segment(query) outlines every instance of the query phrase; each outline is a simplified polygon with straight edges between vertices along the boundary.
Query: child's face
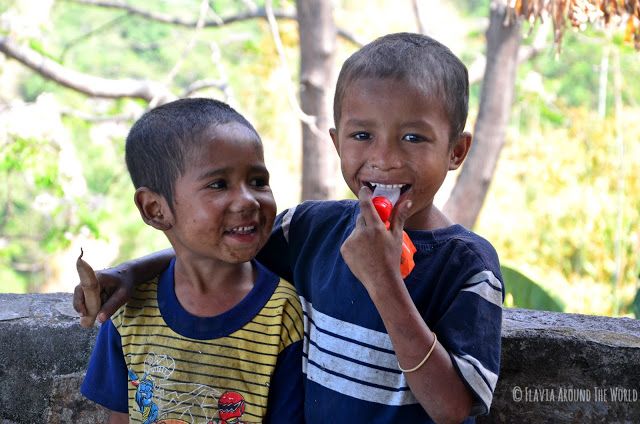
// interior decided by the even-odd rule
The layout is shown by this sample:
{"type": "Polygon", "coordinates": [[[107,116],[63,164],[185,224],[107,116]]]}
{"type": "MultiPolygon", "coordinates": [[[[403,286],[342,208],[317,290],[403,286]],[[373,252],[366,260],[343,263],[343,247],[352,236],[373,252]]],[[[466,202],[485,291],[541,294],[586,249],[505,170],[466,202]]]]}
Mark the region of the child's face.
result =
{"type": "Polygon", "coordinates": [[[402,185],[400,201],[407,199],[412,201],[411,217],[404,223],[407,229],[427,229],[436,227],[435,212],[432,204],[434,196],[442,184],[449,170],[457,168],[466,154],[470,140],[470,134],[461,158],[460,140],[450,147],[450,124],[441,104],[406,82],[393,79],[368,78],[354,81],[345,90],[340,118],[336,129],[330,132],[340,158],[343,176],[350,189],[356,194],[363,185],[374,188],[375,183],[402,185]]]}
{"type": "Polygon", "coordinates": [[[235,122],[211,127],[202,133],[202,147],[188,155],[185,172],[175,183],[173,226],[167,233],[177,253],[184,255],[190,255],[191,259],[209,258],[228,263],[240,263],[252,259],[266,242],[270,234],[276,213],[276,205],[269,183],[269,174],[264,163],[262,145],[254,133],[244,126],[235,122]]]}

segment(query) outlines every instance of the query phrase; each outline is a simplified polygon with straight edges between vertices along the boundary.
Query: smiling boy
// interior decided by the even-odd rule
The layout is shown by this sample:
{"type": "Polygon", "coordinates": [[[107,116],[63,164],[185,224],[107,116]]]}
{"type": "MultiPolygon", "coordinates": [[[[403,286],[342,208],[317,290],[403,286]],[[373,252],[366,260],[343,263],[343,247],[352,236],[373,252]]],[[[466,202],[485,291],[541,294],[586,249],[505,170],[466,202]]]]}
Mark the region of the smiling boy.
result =
{"type": "MultiPolygon", "coordinates": [[[[401,33],[381,37],[356,52],[344,63],[338,79],[334,103],[335,128],[329,132],[340,158],[343,177],[358,200],[305,202],[278,215],[272,235],[259,255],[260,261],[282,277],[294,282],[305,314],[304,360],[305,386],[305,420],[310,423],[344,422],[363,423],[386,423],[473,422],[473,416],[488,412],[499,373],[503,288],[498,257],[490,242],[452,222],[432,202],[448,171],[458,169],[469,151],[472,136],[464,131],[468,112],[468,77],[466,67],[448,48],[424,35],[401,33]],[[389,232],[378,217],[371,202],[372,190],[381,185],[400,196],[393,211],[389,232]],[[398,267],[404,228],[418,251],[414,255],[415,269],[403,280],[398,267]]],[[[167,252],[131,270],[127,264],[119,270],[135,275],[166,261],[167,252]]],[[[76,290],[76,309],[82,310],[80,290],[76,290]]],[[[107,270],[105,280],[116,273],[107,270]]],[[[122,302],[117,296],[111,302],[122,302]]]]}
{"type": "Polygon", "coordinates": [[[276,211],[260,139],[252,125],[226,104],[208,99],[182,99],[146,112],[132,127],[126,141],[126,162],[136,190],[134,200],[144,222],[165,233],[175,252],[175,259],[158,275],[138,282],[129,302],[101,327],[82,388],[83,395],[111,410],[110,423],[298,422],[302,420],[301,348],[302,318],[299,301],[292,286],[273,274],[253,259],[269,237],[276,211]]]}

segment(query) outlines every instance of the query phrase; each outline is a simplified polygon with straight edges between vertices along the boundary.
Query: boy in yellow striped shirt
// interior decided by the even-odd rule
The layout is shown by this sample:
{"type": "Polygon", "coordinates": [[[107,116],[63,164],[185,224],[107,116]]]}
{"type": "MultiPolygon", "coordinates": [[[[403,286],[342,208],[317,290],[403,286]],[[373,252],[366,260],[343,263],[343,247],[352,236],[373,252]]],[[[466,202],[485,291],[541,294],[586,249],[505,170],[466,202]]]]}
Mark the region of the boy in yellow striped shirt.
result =
{"type": "Polygon", "coordinates": [[[276,204],[271,191],[260,138],[251,124],[236,111],[224,103],[208,99],[181,99],[149,111],[134,124],[126,140],[126,162],[136,190],[134,200],[145,223],[165,233],[177,256],[160,275],[148,282],[137,284],[128,303],[122,307],[101,327],[81,391],[88,398],[111,410],[109,423],[199,423],[302,422],[303,388],[301,359],[303,330],[301,306],[293,286],[266,269],[253,259],[269,238],[276,212],[276,204]]]}

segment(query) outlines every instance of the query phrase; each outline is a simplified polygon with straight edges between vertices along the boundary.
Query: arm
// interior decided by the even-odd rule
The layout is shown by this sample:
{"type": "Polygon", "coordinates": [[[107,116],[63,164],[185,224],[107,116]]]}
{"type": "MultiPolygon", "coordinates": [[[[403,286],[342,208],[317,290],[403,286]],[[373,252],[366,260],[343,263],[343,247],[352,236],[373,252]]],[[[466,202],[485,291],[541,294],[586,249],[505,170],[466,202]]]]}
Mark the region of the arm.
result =
{"type": "Polygon", "coordinates": [[[117,413],[126,415],[128,411],[128,373],[122,349],[121,337],[111,320],[107,320],[100,328],[91,356],[85,377],[82,383],[80,390],[84,397],[110,410],[112,414],[117,413]]]}
{"type": "MultiPolygon", "coordinates": [[[[370,191],[364,188],[359,194],[361,213],[357,220],[355,229],[342,246],[341,252],[350,269],[366,288],[382,319],[393,344],[399,364],[406,369],[414,367],[421,362],[434,342],[434,334],[424,321],[412,300],[398,270],[398,259],[400,255],[403,223],[408,215],[409,205],[402,203],[393,217],[391,231],[387,231],[384,225],[377,215],[370,200],[370,191]]],[[[427,413],[437,422],[460,422],[469,415],[473,401],[472,394],[460,377],[447,350],[437,341],[435,348],[427,362],[415,371],[405,373],[406,379],[413,393],[427,413]]]]}
{"type": "Polygon", "coordinates": [[[129,419],[128,414],[121,413],[115,412],[111,412],[107,424],[127,424],[129,423],[129,419]]]}
{"type": "MultiPolygon", "coordinates": [[[[95,272],[101,287],[102,306],[97,316],[97,320],[102,323],[106,321],[118,308],[127,302],[136,282],[143,282],[152,279],[164,270],[175,255],[173,249],[166,249],[140,258],[125,262],[117,266],[95,272]]],[[[81,317],[87,314],[83,290],[79,284],[74,288],[73,305],[81,317]]]]}

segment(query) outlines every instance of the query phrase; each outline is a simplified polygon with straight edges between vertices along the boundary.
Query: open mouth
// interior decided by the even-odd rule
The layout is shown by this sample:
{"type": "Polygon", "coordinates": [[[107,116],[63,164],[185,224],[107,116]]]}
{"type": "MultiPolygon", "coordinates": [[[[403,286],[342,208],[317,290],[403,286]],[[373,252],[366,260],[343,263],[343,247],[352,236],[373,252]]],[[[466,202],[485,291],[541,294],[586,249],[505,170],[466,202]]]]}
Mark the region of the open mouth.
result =
{"type": "Polygon", "coordinates": [[[400,189],[400,195],[404,194],[408,190],[411,188],[411,184],[384,184],[376,182],[372,182],[364,181],[364,184],[368,187],[373,191],[378,187],[387,190],[395,190],[400,189]]]}
{"type": "Polygon", "coordinates": [[[236,235],[248,235],[256,233],[257,229],[256,226],[252,225],[253,226],[242,226],[234,227],[230,229],[225,231],[225,234],[236,235]]]}

